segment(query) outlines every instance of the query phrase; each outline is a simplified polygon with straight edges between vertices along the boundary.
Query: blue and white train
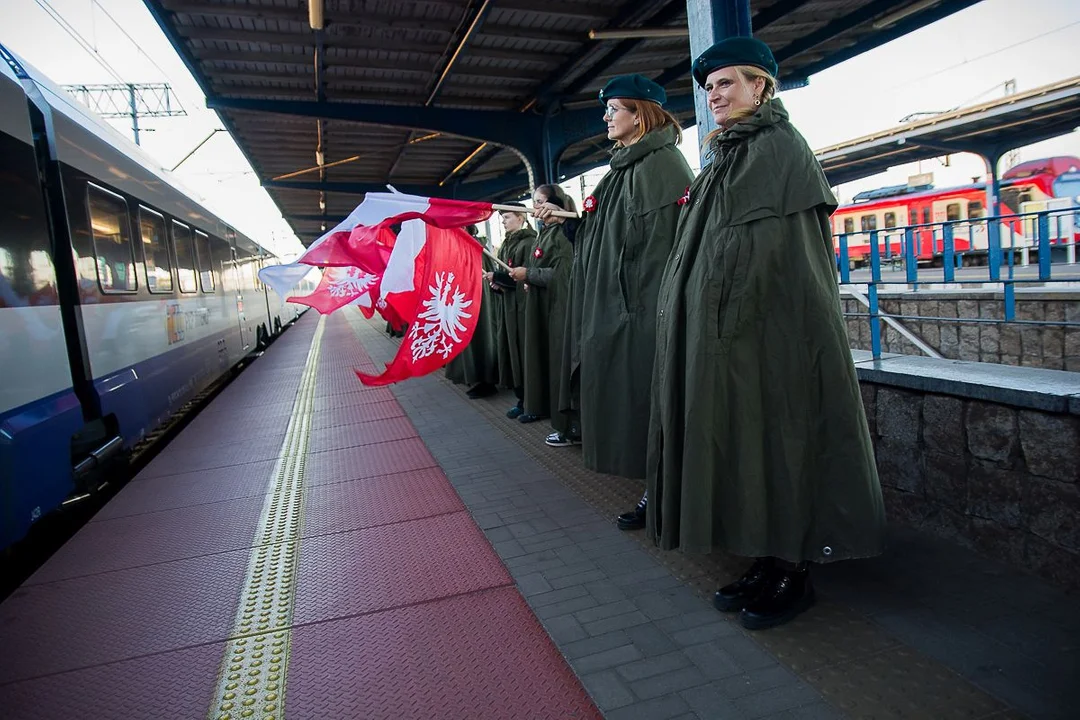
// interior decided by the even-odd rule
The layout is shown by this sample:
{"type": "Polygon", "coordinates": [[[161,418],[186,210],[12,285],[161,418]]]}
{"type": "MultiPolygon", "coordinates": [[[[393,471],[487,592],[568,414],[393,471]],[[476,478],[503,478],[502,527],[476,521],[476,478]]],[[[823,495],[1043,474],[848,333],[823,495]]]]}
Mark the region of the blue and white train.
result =
{"type": "Polygon", "coordinates": [[[95,472],[110,457],[127,451],[298,316],[304,307],[284,303],[258,281],[258,268],[279,261],[254,241],[240,234],[189,196],[143,152],[14,55],[0,45],[0,550],[24,537],[34,522],[71,498],[94,492],[102,480],[95,472]]]}

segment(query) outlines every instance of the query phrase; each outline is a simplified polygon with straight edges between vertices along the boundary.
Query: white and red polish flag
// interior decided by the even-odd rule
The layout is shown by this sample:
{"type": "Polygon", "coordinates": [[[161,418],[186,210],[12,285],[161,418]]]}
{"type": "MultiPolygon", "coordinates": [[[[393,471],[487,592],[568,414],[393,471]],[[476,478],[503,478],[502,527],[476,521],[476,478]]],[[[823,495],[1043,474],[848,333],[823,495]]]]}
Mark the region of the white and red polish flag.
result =
{"type": "Polygon", "coordinates": [[[306,305],[323,314],[329,314],[347,305],[356,305],[367,318],[372,318],[375,309],[374,305],[378,297],[381,275],[366,271],[358,267],[329,267],[323,270],[321,281],[314,291],[304,296],[290,296],[288,302],[306,305]]]}
{"type": "Polygon", "coordinates": [[[460,227],[443,228],[431,223],[427,215],[403,221],[381,284],[380,310],[386,318],[390,311],[410,326],[396,356],[381,375],[373,376],[356,371],[362,383],[375,386],[389,384],[430,373],[446,365],[470,343],[477,326],[482,295],[482,250],[480,245],[460,227]]]}
{"type": "Polygon", "coordinates": [[[482,248],[462,227],[488,219],[494,210],[490,203],[456,201],[393,193],[368,193],[362,203],[344,220],[313,243],[296,262],[324,267],[324,282],[312,295],[294,299],[326,312],[354,303],[364,312],[368,302],[395,328],[408,323],[409,329],[397,355],[382,374],[374,376],[356,372],[363,384],[384,385],[427,374],[444,366],[469,344],[477,326],[482,292],[482,248]]]}

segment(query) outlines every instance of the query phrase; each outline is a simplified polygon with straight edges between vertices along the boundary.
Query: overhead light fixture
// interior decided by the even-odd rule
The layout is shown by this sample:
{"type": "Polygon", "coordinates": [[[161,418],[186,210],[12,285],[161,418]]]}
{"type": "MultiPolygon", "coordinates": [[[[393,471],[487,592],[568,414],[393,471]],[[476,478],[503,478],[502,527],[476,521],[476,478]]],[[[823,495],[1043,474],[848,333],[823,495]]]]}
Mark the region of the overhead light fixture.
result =
{"type": "Polygon", "coordinates": [[[325,157],[323,151],[320,149],[316,151],[315,156],[317,165],[321,166],[325,164],[325,157]]]}
{"type": "Polygon", "coordinates": [[[661,27],[657,28],[637,28],[602,30],[590,30],[588,35],[591,40],[619,40],[623,39],[684,37],[688,37],[689,33],[688,27],[661,27]]]}
{"type": "Polygon", "coordinates": [[[886,16],[876,21],[872,25],[873,29],[878,30],[886,29],[909,17],[939,4],[941,0],[920,0],[896,12],[886,16]]]}
{"type": "Polygon", "coordinates": [[[309,0],[309,23],[312,30],[322,30],[324,27],[324,0],[309,0]]]}
{"type": "Polygon", "coordinates": [[[320,193],[319,200],[318,204],[320,211],[325,213],[326,209],[326,201],[324,193],[320,193]]]}

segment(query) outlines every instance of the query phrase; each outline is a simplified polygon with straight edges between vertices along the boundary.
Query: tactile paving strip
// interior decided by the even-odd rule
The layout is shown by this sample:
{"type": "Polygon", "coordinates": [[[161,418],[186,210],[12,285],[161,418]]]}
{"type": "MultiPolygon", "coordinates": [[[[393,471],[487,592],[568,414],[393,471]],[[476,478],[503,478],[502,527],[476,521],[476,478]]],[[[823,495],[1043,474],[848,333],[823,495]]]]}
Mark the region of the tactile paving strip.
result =
{"type": "Polygon", "coordinates": [[[306,539],[296,600],[295,621],[299,624],[376,611],[450,596],[511,583],[510,577],[487,541],[465,511],[407,522],[306,539]]]}
{"type": "Polygon", "coordinates": [[[517,591],[512,586],[295,629],[292,650],[292,667],[288,681],[287,715],[291,718],[392,718],[396,720],[478,720],[596,718],[602,717],[517,591]]]}
{"type": "Polygon", "coordinates": [[[210,715],[225,720],[254,717],[270,720],[281,718],[289,654],[294,595],[304,508],[304,471],[317,370],[325,319],[320,319],[311,346],[273,484],[273,491],[266,496],[236,614],[230,639],[223,654],[210,715]]]}

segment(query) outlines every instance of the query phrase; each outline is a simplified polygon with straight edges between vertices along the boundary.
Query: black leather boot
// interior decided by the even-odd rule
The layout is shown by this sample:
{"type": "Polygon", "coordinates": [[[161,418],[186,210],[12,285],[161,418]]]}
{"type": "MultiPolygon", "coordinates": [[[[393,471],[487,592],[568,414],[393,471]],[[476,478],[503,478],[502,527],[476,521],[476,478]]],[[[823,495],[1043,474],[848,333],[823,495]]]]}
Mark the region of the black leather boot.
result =
{"type": "Polygon", "coordinates": [[[757,559],[746,573],[738,580],[719,589],[714,595],[713,603],[715,608],[724,612],[735,612],[740,611],[751,601],[753,601],[775,571],[774,558],[766,557],[757,559]]]}
{"type": "Polygon", "coordinates": [[[634,509],[618,516],[617,521],[617,527],[622,530],[635,530],[644,528],[646,524],[646,518],[647,498],[644,494],[634,509]]]}
{"type": "Polygon", "coordinates": [[[813,605],[816,599],[808,569],[785,569],[777,568],[756,597],[745,606],[740,615],[740,621],[745,628],[752,630],[764,629],[778,626],[788,622],[813,605]]]}

